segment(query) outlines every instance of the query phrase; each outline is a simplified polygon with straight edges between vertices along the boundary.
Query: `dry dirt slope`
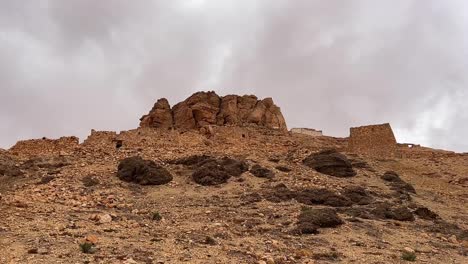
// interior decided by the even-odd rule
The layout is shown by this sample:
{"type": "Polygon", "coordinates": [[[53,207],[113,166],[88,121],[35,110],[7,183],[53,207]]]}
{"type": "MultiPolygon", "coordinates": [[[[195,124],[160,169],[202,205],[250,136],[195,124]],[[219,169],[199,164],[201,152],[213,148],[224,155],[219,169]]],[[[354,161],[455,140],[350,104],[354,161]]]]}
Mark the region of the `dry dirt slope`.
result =
{"type": "Polygon", "coordinates": [[[271,129],[219,127],[208,137],[197,132],[184,133],[146,129],[129,131],[121,135],[123,146],[117,149],[114,142],[106,141],[84,144],[62,153],[36,156],[8,151],[0,154],[0,263],[408,263],[401,258],[405,251],[415,251],[416,263],[468,263],[467,251],[468,227],[467,192],[468,156],[431,152],[406,158],[376,159],[345,153],[357,175],[346,177],[337,177],[321,173],[303,163],[304,158],[320,151],[333,148],[343,152],[347,143],[341,139],[284,134],[271,129]],[[174,176],[169,184],[151,186],[122,181],[116,176],[119,160],[137,155],[160,164],[174,176]],[[245,163],[251,170],[229,178],[226,183],[204,186],[193,181],[192,173],[203,167],[202,163],[181,161],[176,159],[205,154],[216,162],[226,156],[245,163]],[[254,171],[255,164],[269,170],[275,175],[254,171]],[[388,171],[395,171],[400,178],[387,175],[387,180],[380,178],[388,171]]]}

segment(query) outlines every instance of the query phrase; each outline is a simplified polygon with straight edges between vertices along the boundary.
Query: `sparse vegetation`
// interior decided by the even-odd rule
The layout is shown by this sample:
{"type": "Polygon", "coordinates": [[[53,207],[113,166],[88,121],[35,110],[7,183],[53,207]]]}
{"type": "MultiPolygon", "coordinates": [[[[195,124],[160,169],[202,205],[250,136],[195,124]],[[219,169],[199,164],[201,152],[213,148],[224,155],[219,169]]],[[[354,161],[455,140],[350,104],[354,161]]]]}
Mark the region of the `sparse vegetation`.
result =
{"type": "Polygon", "coordinates": [[[405,252],[407,251],[403,252],[401,257],[403,260],[412,262],[416,260],[416,254],[412,252],[405,252]]]}
{"type": "Polygon", "coordinates": [[[87,254],[93,254],[95,252],[95,248],[93,244],[89,242],[84,242],[79,245],[81,252],[87,254]]]}
{"type": "Polygon", "coordinates": [[[152,215],[152,220],[155,221],[161,221],[162,219],[162,217],[160,213],[158,212],[153,212],[152,215]]]}

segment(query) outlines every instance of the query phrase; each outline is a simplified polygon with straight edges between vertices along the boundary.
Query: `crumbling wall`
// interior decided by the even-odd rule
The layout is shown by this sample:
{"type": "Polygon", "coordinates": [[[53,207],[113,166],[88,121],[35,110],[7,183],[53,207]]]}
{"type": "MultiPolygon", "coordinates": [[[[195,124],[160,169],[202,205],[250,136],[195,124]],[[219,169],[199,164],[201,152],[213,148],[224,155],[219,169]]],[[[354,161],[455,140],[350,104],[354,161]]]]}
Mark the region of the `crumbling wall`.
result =
{"type": "Polygon", "coordinates": [[[38,139],[25,140],[17,142],[9,151],[14,154],[20,155],[31,156],[43,155],[60,154],[68,154],[79,148],[79,138],[72,136],[70,137],[62,137],[58,139],[50,139],[46,138],[38,139]]]}
{"type": "Polygon", "coordinates": [[[367,155],[375,157],[386,158],[391,157],[395,157],[399,156],[399,154],[396,140],[390,124],[386,123],[385,124],[373,125],[357,127],[350,128],[350,135],[348,147],[350,152],[367,155]]]}
{"type": "Polygon", "coordinates": [[[97,131],[93,129],[92,128],[91,133],[83,143],[83,146],[87,148],[98,148],[96,149],[114,148],[116,147],[117,139],[117,133],[113,131],[97,131]]]}
{"type": "Polygon", "coordinates": [[[308,128],[292,128],[291,131],[291,133],[296,134],[302,134],[312,136],[314,137],[323,136],[323,134],[321,130],[317,130],[308,128]]]}

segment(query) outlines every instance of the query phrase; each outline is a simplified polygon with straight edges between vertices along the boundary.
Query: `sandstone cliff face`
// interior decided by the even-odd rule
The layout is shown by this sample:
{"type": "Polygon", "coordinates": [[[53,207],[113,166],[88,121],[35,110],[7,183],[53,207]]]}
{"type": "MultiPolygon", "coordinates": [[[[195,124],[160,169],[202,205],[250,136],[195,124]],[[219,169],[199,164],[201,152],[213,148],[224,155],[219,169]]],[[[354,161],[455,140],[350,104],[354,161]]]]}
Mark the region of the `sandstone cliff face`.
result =
{"type": "Polygon", "coordinates": [[[209,125],[227,125],[242,126],[250,124],[254,124],[265,127],[287,131],[286,123],[279,107],[275,105],[271,98],[260,100],[255,96],[251,95],[237,96],[239,95],[229,95],[222,97],[218,96],[215,92],[199,92],[194,94],[184,101],[177,104],[171,109],[167,99],[159,99],[156,103],[151,111],[140,119],[140,127],[147,127],[169,129],[169,128],[184,129],[195,129],[209,125]]]}
{"type": "Polygon", "coordinates": [[[172,127],[173,123],[173,119],[172,114],[168,100],[163,98],[157,101],[153,107],[149,114],[142,117],[140,126],[149,127],[155,127],[168,128],[172,127]]]}

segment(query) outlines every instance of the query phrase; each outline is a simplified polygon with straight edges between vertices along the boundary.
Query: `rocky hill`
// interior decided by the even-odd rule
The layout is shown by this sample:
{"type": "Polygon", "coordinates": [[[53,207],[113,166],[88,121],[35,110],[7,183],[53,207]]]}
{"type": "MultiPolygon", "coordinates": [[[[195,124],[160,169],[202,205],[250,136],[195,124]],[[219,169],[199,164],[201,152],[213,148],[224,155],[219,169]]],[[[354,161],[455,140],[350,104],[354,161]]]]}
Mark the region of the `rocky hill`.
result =
{"type": "Polygon", "coordinates": [[[222,97],[218,96],[215,92],[199,92],[194,94],[184,101],[177,104],[171,109],[168,101],[164,98],[157,101],[151,111],[140,119],[141,120],[140,127],[146,127],[159,128],[194,129],[212,125],[228,125],[241,126],[251,124],[283,130],[287,130],[286,123],[279,107],[275,105],[271,98],[260,100],[254,95],[247,95],[243,96],[233,95],[229,95],[222,97]]]}
{"type": "Polygon", "coordinates": [[[108,131],[93,131],[81,145],[73,138],[26,140],[12,149],[0,152],[0,263],[253,263],[257,264],[320,263],[467,263],[468,248],[468,155],[442,151],[384,140],[378,144],[394,144],[386,153],[359,147],[368,132],[356,135],[358,140],[349,146],[349,139],[288,133],[280,111],[270,99],[260,100],[253,96],[219,96],[209,92],[197,94],[171,108],[166,99],[159,100],[149,114],[143,117],[139,128],[119,133],[108,131]]]}

